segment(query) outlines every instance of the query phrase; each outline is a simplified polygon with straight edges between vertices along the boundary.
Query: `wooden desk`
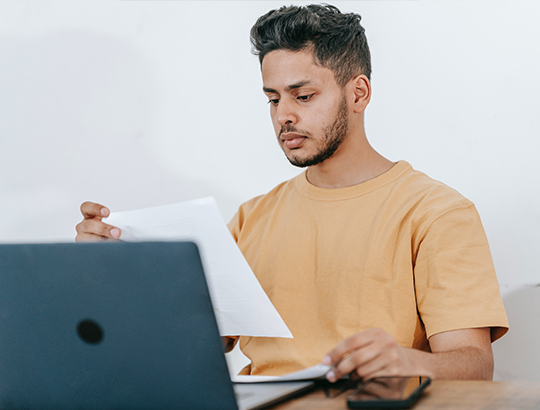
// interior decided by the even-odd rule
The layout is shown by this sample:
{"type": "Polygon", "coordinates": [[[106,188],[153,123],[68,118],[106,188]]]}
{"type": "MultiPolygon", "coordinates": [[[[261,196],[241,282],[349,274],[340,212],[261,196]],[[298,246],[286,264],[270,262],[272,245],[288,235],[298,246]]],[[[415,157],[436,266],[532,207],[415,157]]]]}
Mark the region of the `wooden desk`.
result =
{"type": "MultiPolygon", "coordinates": [[[[540,382],[496,382],[474,381],[432,381],[431,385],[426,390],[423,396],[412,409],[417,410],[430,410],[434,409],[451,410],[519,410],[540,409],[540,382]]],[[[334,399],[327,398],[323,390],[317,390],[302,397],[283,403],[271,408],[283,410],[326,409],[332,410],[347,409],[346,397],[349,393],[345,392],[334,399]]]]}

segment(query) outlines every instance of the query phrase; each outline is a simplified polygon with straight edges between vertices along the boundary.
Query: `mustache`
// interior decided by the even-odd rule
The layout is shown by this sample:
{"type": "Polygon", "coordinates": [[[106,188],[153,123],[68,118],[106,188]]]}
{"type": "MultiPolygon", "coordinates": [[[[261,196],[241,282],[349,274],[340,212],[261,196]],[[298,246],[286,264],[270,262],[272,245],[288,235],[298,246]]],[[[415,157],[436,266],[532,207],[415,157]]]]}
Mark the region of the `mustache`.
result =
{"type": "Polygon", "coordinates": [[[311,135],[312,134],[307,131],[298,129],[292,125],[285,125],[281,127],[278,137],[279,136],[280,138],[282,134],[291,132],[310,137],[311,135]]]}

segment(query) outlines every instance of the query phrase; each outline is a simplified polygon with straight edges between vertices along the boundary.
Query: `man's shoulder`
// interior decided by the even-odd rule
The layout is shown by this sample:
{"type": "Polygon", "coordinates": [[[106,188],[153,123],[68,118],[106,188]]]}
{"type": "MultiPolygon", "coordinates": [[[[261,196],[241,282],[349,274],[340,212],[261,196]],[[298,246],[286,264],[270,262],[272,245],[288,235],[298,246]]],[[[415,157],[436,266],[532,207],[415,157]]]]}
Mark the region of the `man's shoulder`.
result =
{"type": "Polygon", "coordinates": [[[405,172],[395,181],[388,198],[392,212],[401,219],[410,221],[413,235],[418,238],[423,238],[436,224],[441,229],[450,229],[466,221],[471,224],[477,224],[479,216],[474,203],[455,189],[442,182],[414,169],[409,164],[409,169],[405,172]]]}
{"type": "Polygon", "coordinates": [[[408,164],[408,169],[395,182],[391,190],[393,194],[402,200],[414,203],[419,207],[431,208],[435,207],[449,210],[463,208],[468,208],[474,205],[471,201],[455,189],[444,183],[431,177],[420,171],[414,169],[408,164]]]}
{"type": "Polygon", "coordinates": [[[281,183],[276,186],[268,192],[264,194],[255,197],[245,202],[240,206],[240,210],[242,210],[245,212],[250,212],[255,209],[271,207],[281,198],[288,193],[295,190],[295,180],[299,178],[305,178],[304,173],[302,173],[297,176],[281,183]]]}
{"type": "Polygon", "coordinates": [[[295,179],[303,177],[304,172],[296,177],[281,183],[265,194],[257,196],[243,203],[239,208],[236,214],[228,224],[229,228],[235,237],[235,239],[248,221],[256,221],[261,222],[268,219],[274,210],[277,203],[281,198],[294,190],[295,183],[295,179]]]}

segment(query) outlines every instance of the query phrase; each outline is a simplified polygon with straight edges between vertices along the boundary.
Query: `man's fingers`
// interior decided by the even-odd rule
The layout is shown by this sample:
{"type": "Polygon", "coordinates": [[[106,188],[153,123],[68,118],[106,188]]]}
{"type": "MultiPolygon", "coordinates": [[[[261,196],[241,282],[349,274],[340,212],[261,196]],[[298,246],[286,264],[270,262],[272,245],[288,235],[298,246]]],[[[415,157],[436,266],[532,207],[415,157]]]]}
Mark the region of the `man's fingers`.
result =
{"type": "Polygon", "coordinates": [[[91,202],[85,202],[81,205],[80,209],[84,219],[89,219],[97,217],[101,220],[101,218],[110,216],[110,210],[106,207],[100,204],[95,203],[91,202]]]}
{"type": "Polygon", "coordinates": [[[380,336],[379,333],[384,333],[383,329],[368,329],[368,330],[358,333],[342,341],[331,351],[323,358],[322,363],[326,365],[333,365],[341,359],[355,350],[362,348],[372,343],[375,338],[380,336]]]}
{"type": "Polygon", "coordinates": [[[112,241],[112,239],[106,237],[94,235],[92,234],[84,234],[80,233],[82,234],[77,234],[75,241],[79,243],[90,242],[112,241]]]}
{"type": "MultiPolygon", "coordinates": [[[[86,219],[77,225],[76,229],[78,234],[76,240],[78,241],[82,238],[88,239],[86,235],[92,235],[97,237],[101,237],[113,239],[119,239],[121,234],[120,229],[102,222],[96,218],[92,219],[86,219]]],[[[97,238],[94,240],[98,240],[97,238]]]]}
{"type": "Polygon", "coordinates": [[[333,366],[326,376],[328,380],[332,382],[336,381],[343,376],[354,371],[358,376],[362,377],[382,371],[389,366],[393,369],[399,361],[399,354],[397,342],[381,328],[372,328],[354,335],[346,339],[340,343],[323,359],[322,363],[328,365],[333,366]]]}
{"type": "Polygon", "coordinates": [[[336,381],[342,377],[355,371],[358,376],[364,377],[366,373],[369,373],[379,369],[382,366],[381,361],[381,349],[376,344],[371,344],[352,352],[338,363],[328,372],[327,376],[328,380],[332,382],[336,381]]]}
{"type": "Polygon", "coordinates": [[[101,236],[93,234],[78,233],[75,238],[75,241],[79,243],[88,242],[93,242],[114,241],[118,241],[120,240],[109,237],[101,236]]]}

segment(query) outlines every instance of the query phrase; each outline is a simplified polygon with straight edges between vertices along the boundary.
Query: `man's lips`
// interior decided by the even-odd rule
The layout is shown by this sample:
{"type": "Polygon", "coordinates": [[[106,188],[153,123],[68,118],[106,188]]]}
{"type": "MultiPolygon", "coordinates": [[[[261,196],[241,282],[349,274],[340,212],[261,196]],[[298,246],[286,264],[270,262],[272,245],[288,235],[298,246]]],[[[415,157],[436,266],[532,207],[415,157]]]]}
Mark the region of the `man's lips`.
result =
{"type": "Polygon", "coordinates": [[[285,146],[289,149],[293,149],[298,148],[303,144],[306,138],[305,136],[300,134],[290,132],[288,133],[282,133],[279,138],[283,141],[285,146]]]}

